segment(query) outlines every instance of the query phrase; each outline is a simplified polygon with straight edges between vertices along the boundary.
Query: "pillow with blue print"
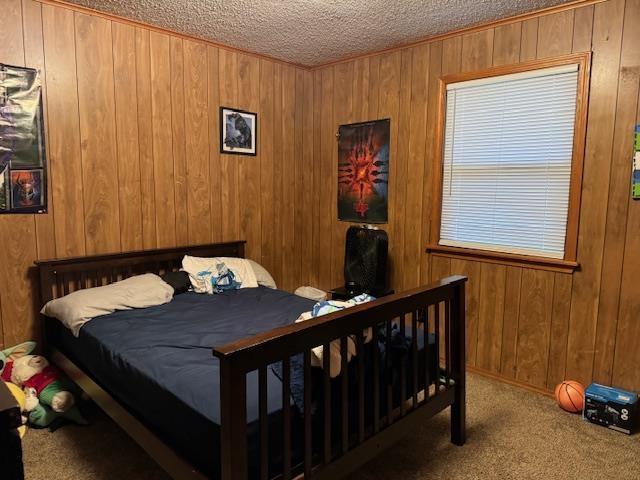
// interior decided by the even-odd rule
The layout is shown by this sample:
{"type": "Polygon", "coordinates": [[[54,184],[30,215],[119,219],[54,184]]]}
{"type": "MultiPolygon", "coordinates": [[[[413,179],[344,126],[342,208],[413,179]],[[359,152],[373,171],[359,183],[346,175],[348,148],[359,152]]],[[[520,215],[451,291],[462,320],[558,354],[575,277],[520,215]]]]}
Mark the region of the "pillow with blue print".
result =
{"type": "Polygon", "coordinates": [[[236,280],[235,274],[222,262],[216,264],[214,269],[209,268],[201,271],[196,274],[194,279],[198,286],[194,290],[204,293],[222,293],[229,290],[233,290],[241,288],[242,282],[236,280]]]}

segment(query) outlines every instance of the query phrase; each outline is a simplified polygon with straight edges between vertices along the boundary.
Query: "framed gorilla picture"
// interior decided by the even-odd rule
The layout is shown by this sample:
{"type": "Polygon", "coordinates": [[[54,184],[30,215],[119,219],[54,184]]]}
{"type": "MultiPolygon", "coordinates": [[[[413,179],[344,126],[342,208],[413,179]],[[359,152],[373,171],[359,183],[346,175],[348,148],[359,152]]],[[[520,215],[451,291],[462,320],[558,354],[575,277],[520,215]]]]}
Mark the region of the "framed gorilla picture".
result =
{"type": "Polygon", "coordinates": [[[241,110],[224,107],[220,107],[220,153],[243,155],[256,155],[257,147],[256,143],[257,135],[257,114],[241,110]]]}

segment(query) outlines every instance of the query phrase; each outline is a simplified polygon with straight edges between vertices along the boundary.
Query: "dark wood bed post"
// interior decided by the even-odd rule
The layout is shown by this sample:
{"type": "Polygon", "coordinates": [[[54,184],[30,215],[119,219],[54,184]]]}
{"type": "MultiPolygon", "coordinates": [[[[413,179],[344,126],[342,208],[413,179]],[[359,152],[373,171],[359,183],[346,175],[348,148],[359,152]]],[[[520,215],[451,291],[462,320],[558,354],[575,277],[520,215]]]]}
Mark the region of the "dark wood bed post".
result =
{"type": "MultiPolygon", "coordinates": [[[[38,268],[39,274],[40,303],[39,306],[41,308],[48,302],[53,299],[53,288],[56,284],[55,273],[55,268],[48,265],[43,265],[38,268]]],[[[51,352],[49,342],[46,341],[47,337],[46,328],[46,322],[42,321],[40,325],[40,332],[41,338],[40,347],[44,355],[50,356],[51,352]]]]}
{"type": "Polygon", "coordinates": [[[245,375],[234,371],[233,363],[230,359],[220,356],[220,392],[221,448],[221,475],[223,479],[247,479],[247,463],[246,386],[245,375]]]}
{"type": "Polygon", "coordinates": [[[460,282],[455,288],[453,298],[451,302],[451,341],[453,346],[452,367],[453,380],[455,381],[454,402],[451,407],[451,441],[456,445],[460,446],[464,444],[466,440],[466,353],[465,326],[465,282],[460,282]]]}

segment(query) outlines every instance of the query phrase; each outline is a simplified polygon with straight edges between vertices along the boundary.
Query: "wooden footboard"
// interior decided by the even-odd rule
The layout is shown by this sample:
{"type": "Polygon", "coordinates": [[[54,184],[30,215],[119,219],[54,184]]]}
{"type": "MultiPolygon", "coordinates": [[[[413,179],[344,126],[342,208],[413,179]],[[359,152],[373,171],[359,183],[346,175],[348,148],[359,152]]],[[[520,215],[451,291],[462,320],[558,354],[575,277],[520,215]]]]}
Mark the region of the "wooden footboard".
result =
{"type": "Polygon", "coordinates": [[[259,466],[254,474],[264,480],[279,478],[286,480],[294,477],[335,479],[347,474],[395,442],[420,418],[428,418],[451,405],[451,441],[459,446],[465,442],[465,277],[452,276],[433,284],[304,322],[284,327],[214,349],[213,354],[220,359],[222,480],[246,480],[249,474],[246,404],[246,375],[257,370],[259,381],[259,402],[260,450],[259,466]],[[292,429],[292,405],[283,400],[282,462],[275,472],[269,457],[274,446],[268,432],[267,391],[267,370],[270,365],[280,363],[283,371],[282,399],[290,398],[292,356],[303,356],[303,461],[298,464],[293,460],[292,429]],[[329,355],[323,355],[322,432],[314,432],[313,411],[311,349],[323,345],[323,352],[329,352],[331,342],[340,342],[340,409],[332,411],[329,355]],[[381,356],[379,351],[391,352],[392,328],[396,330],[411,352],[395,363],[390,360],[391,355],[381,356]],[[376,337],[372,342],[375,351],[372,357],[373,366],[364,364],[365,331],[370,328],[384,338],[381,350],[376,337]],[[355,339],[356,354],[350,361],[356,363],[356,379],[348,373],[347,355],[349,339],[355,339]],[[406,336],[407,325],[424,338],[419,358],[417,335],[406,336]],[[396,403],[392,382],[385,379],[400,379],[400,395],[396,403]],[[357,398],[349,399],[350,381],[357,382],[357,398]],[[357,402],[357,420],[349,419],[350,403],[357,402]],[[417,378],[421,360],[426,365],[434,361],[433,368],[422,368],[425,378],[417,378]],[[365,382],[373,383],[373,398],[365,398],[365,382]],[[373,418],[368,422],[365,415],[368,402],[373,402],[373,418]],[[429,347],[428,334],[435,336],[435,343],[429,347]],[[339,432],[331,432],[338,418],[339,432]],[[365,372],[372,372],[367,380],[365,372]]]}

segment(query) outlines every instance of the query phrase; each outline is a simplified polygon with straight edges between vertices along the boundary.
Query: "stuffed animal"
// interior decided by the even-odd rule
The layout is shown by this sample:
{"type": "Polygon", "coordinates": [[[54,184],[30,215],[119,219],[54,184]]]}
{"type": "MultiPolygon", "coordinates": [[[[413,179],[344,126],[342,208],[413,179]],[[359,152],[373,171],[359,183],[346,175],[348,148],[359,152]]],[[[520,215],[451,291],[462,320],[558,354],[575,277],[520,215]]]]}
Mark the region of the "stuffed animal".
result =
{"type": "Polygon", "coordinates": [[[40,427],[45,427],[58,418],[64,418],[80,424],[88,424],[75,405],[74,395],[68,390],[61,373],[42,356],[29,354],[36,348],[35,342],[26,342],[0,352],[0,377],[7,382],[11,382],[23,389],[26,397],[25,409],[29,414],[29,424],[40,427]]]}

